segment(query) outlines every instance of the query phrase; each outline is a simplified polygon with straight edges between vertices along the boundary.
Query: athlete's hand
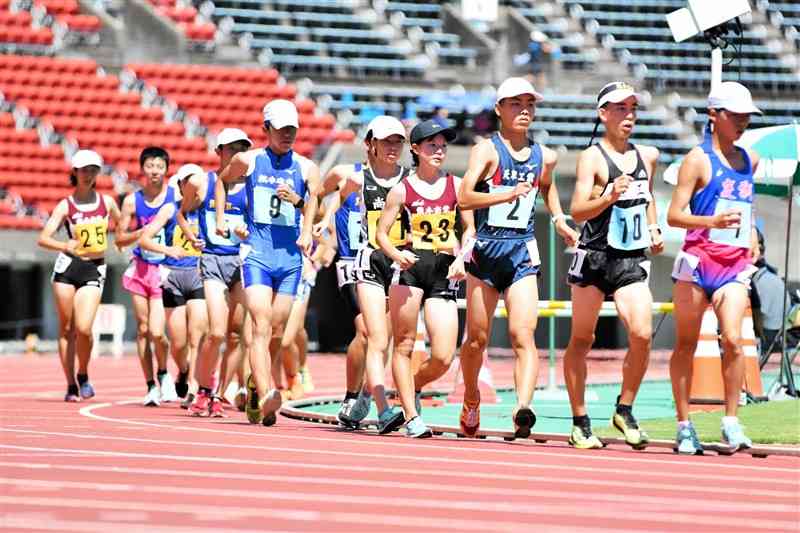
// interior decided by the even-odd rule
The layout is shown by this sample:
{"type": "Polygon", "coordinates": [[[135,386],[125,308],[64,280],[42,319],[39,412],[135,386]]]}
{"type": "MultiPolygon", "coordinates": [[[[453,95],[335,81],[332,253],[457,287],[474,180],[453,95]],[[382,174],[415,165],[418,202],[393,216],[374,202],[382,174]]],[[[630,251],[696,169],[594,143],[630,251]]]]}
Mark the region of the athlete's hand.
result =
{"type": "Polygon", "coordinates": [[[664,241],[660,229],[653,228],[649,230],[650,234],[651,243],[650,250],[651,255],[658,255],[664,251],[664,241]]]}
{"type": "Polygon", "coordinates": [[[204,249],[205,245],[205,241],[196,236],[194,238],[190,240],[191,245],[194,249],[198,251],[202,251],[204,249]]]}
{"type": "Polygon", "coordinates": [[[448,270],[447,278],[453,280],[461,280],[465,279],[466,275],[464,260],[462,256],[456,256],[455,260],[451,264],[448,270]]]}
{"type": "Polygon", "coordinates": [[[417,262],[419,258],[412,252],[408,250],[402,250],[398,259],[396,262],[402,270],[406,270],[410,268],[417,262]]]}
{"type": "Polygon", "coordinates": [[[307,233],[303,232],[297,240],[296,243],[302,254],[307,257],[311,255],[312,249],[312,244],[313,244],[311,236],[307,233]]]}
{"type": "Polygon", "coordinates": [[[313,238],[318,239],[322,237],[324,233],[330,226],[330,222],[326,216],[323,216],[322,220],[312,225],[312,234],[313,238]]]}
{"type": "Polygon", "coordinates": [[[628,188],[632,178],[626,174],[622,174],[614,180],[613,188],[611,192],[611,198],[616,201],[628,188]]]}
{"type": "Polygon", "coordinates": [[[69,239],[66,243],[65,249],[64,252],[68,254],[75,254],[80,245],[79,241],[74,239],[69,239]]]}
{"type": "Polygon", "coordinates": [[[224,238],[229,238],[230,236],[230,231],[228,227],[227,228],[227,223],[226,223],[223,218],[223,221],[217,225],[216,229],[215,230],[216,234],[224,238]]]}
{"type": "Polygon", "coordinates": [[[533,188],[532,184],[526,181],[524,182],[520,182],[514,187],[513,192],[513,200],[521,196],[527,196],[528,192],[529,194],[533,188]]]}
{"type": "Polygon", "coordinates": [[[568,225],[566,221],[562,218],[556,223],[555,228],[558,234],[564,239],[565,243],[569,248],[573,247],[577,244],[579,237],[578,232],[568,225]]]}
{"type": "Polygon", "coordinates": [[[286,201],[292,205],[296,205],[300,201],[301,197],[290,187],[284,183],[281,183],[276,189],[276,194],[282,201],[286,201]]]}
{"type": "Polygon", "coordinates": [[[183,258],[187,256],[187,253],[182,246],[172,246],[167,249],[166,255],[174,259],[179,259],[183,258]]]}
{"type": "Polygon", "coordinates": [[[732,228],[738,228],[741,223],[741,214],[739,211],[730,209],[712,217],[711,222],[713,228],[727,229],[732,228]]]}
{"type": "Polygon", "coordinates": [[[246,240],[249,235],[249,232],[246,225],[245,224],[241,224],[234,229],[234,233],[238,239],[243,241],[246,240]]]}

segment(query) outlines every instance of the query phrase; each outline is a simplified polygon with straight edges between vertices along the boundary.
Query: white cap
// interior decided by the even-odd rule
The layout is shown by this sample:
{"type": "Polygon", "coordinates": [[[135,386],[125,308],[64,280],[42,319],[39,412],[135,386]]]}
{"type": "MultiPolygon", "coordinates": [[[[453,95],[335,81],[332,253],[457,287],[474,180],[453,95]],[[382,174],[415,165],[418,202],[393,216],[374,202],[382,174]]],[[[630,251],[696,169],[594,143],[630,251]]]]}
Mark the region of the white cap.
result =
{"type": "Polygon", "coordinates": [[[597,101],[597,108],[599,109],[609,102],[614,103],[619,103],[632,96],[636,98],[637,103],[643,103],[643,99],[642,95],[636,92],[633,86],[625,82],[620,81],[616,81],[608,84],[603,87],[598,94],[597,101]]]}
{"type": "Polygon", "coordinates": [[[97,166],[102,168],[103,164],[101,156],[92,150],[79,150],[71,157],[71,164],[72,168],[81,168],[89,166],[97,166]]]}
{"type": "Polygon", "coordinates": [[[371,133],[372,138],[379,139],[385,139],[393,135],[399,135],[405,139],[407,138],[405,127],[403,125],[397,118],[386,115],[380,115],[371,120],[367,127],[367,134],[371,133]]]}
{"type": "Polygon", "coordinates": [[[197,164],[183,164],[174,175],[169,180],[172,185],[183,180],[193,175],[198,174],[205,174],[205,170],[197,164]]]}
{"type": "Polygon", "coordinates": [[[246,141],[251,147],[253,143],[244,131],[236,128],[225,128],[217,134],[216,143],[216,148],[238,141],[246,141]]]}
{"type": "Polygon", "coordinates": [[[282,99],[278,99],[268,102],[263,109],[263,118],[265,122],[269,122],[273,128],[280,129],[289,126],[299,128],[299,119],[297,110],[294,104],[290,101],[282,99]]]}
{"type": "Polygon", "coordinates": [[[729,81],[719,83],[716,88],[712,90],[708,97],[708,108],[713,109],[725,109],[735,113],[747,113],[764,114],[753,103],[750,91],[743,85],[737,82],[729,81]]]}
{"type": "Polygon", "coordinates": [[[503,99],[528,94],[534,96],[536,102],[542,101],[544,97],[534,89],[533,85],[529,81],[524,78],[518,77],[511,77],[502,82],[497,91],[496,99],[496,103],[498,103],[503,99]]]}

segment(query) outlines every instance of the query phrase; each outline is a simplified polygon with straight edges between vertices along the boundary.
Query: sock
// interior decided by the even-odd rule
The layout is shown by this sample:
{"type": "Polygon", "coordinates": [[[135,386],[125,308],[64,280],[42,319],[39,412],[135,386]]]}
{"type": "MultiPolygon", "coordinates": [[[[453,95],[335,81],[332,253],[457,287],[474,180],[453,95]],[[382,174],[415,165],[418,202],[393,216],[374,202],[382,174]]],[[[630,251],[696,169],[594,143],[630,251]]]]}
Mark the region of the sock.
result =
{"type": "Polygon", "coordinates": [[[160,382],[163,377],[167,374],[167,370],[165,369],[160,369],[157,371],[157,375],[159,382],[160,382]]]}
{"type": "Polygon", "coordinates": [[[583,427],[590,426],[590,418],[586,415],[583,415],[579,416],[573,416],[573,424],[574,426],[583,427]]]}
{"type": "Polygon", "coordinates": [[[726,426],[739,423],[738,422],[738,417],[734,416],[723,416],[722,419],[722,426],[726,426]]]}
{"type": "Polygon", "coordinates": [[[632,406],[630,405],[626,405],[617,403],[616,408],[616,413],[621,415],[628,414],[632,414],[632,406]]]}
{"type": "Polygon", "coordinates": [[[344,400],[345,401],[352,399],[357,399],[358,395],[358,393],[356,392],[346,391],[346,394],[344,400]]]}
{"type": "Polygon", "coordinates": [[[69,384],[68,386],[67,393],[70,394],[74,395],[78,395],[79,391],[78,386],[77,384],[69,384]]]}
{"type": "Polygon", "coordinates": [[[418,395],[422,394],[421,393],[421,389],[417,389],[419,390],[415,390],[415,394],[418,395]]]}
{"type": "Polygon", "coordinates": [[[691,421],[687,420],[683,421],[678,421],[678,429],[681,430],[687,428],[691,425],[691,421]]]}
{"type": "Polygon", "coordinates": [[[188,370],[184,372],[179,372],[177,380],[178,383],[183,383],[187,382],[188,376],[188,370]]]}
{"type": "Polygon", "coordinates": [[[83,385],[84,383],[88,382],[88,374],[79,374],[81,373],[77,374],[77,381],[79,385],[83,385]]]}
{"type": "Polygon", "coordinates": [[[156,387],[156,383],[155,381],[151,379],[152,380],[148,380],[147,383],[148,392],[152,389],[156,387]]]}

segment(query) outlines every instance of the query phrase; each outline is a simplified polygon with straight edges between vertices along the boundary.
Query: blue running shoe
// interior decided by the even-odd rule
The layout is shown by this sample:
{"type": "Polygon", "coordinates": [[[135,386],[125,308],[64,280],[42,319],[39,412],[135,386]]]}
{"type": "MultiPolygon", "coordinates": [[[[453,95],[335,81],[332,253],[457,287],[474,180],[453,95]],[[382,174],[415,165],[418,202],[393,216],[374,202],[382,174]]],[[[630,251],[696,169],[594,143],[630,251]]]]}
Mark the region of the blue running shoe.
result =
{"type": "Polygon", "coordinates": [[[381,413],[380,413],[377,426],[379,434],[386,434],[396,430],[405,422],[403,411],[396,407],[388,407],[381,413]]]}
{"type": "Polygon", "coordinates": [[[81,386],[79,388],[80,394],[81,399],[89,399],[95,396],[95,392],[90,382],[87,381],[79,385],[81,386]]]}
{"type": "Polygon", "coordinates": [[[733,422],[723,423],[721,430],[722,430],[722,442],[728,445],[729,449],[725,452],[721,452],[732,454],[740,450],[748,449],[752,447],[752,441],[746,437],[739,422],[733,422]]]}
{"type": "Polygon", "coordinates": [[[432,437],[432,432],[424,423],[420,416],[416,416],[406,423],[406,433],[409,438],[428,438],[432,437]]]}
{"type": "Polygon", "coordinates": [[[703,455],[703,448],[697,436],[694,426],[691,423],[687,426],[680,428],[677,433],[674,451],[680,454],[687,455],[703,455]]]}
{"type": "Polygon", "coordinates": [[[350,421],[356,425],[359,425],[366,418],[369,413],[372,396],[365,393],[362,388],[352,407],[350,414],[350,421]]]}
{"type": "Polygon", "coordinates": [[[340,408],[337,414],[337,418],[340,424],[344,427],[351,429],[357,429],[357,423],[355,426],[350,420],[350,418],[353,406],[356,402],[356,399],[350,398],[345,400],[341,403],[340,408]]]}

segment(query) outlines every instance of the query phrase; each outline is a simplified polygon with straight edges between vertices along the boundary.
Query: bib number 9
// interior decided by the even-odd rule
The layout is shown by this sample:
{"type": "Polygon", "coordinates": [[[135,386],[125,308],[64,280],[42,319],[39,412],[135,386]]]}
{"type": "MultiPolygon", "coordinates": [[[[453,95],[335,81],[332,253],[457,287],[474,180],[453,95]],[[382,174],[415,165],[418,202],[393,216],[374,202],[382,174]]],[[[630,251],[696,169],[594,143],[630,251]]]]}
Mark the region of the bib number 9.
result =
{"type": "Polygon", "coordinates": [[[288,202],[282,201],[277,195],[275,189],[267,187],[256,187],[254,190],[254,204],[253,209],[255,222],[261,224],[266,224],[282,226],[295,226],[295,207],[288,202]]]}

